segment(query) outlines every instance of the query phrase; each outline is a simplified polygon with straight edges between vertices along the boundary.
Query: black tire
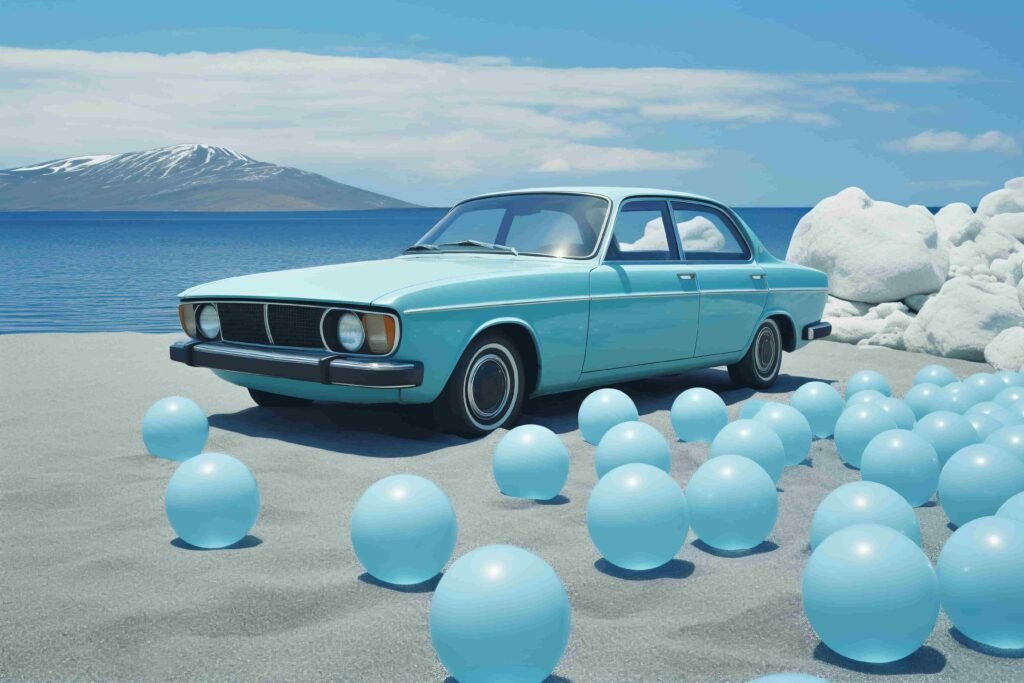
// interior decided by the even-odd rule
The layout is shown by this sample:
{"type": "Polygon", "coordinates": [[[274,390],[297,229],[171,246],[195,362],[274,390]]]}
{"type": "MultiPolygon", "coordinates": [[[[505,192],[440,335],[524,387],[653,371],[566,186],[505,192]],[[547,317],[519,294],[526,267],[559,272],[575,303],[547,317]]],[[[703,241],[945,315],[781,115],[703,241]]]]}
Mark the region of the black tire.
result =
{"type": "Polygon", "coordinates": [[[310,405],[314,402],[312,400],[276,394],[259,390],[252,389],[248,389],[250,396],[256,404],[262,407],[301,407],[310,405]]]}
{"type": "Polygon", "coordinates": [[[780,369],[783,349],[781,332],[775,320],[767,319],[759,327],[747,352],[739,362],[728,366],[729,375],[734,384],[760,390],[769,388],[775,383],[780,369]]]}
{"type": "Polygon", "coordinates": [[[519,414],[526,390],[522,357],[515,343],[501,333],[484,333],[472,341],[457,364],[444,389],[434,404],[435,419],[447,431],[470,438],[485,435],[499,428],[513,424],[519,414]]]}

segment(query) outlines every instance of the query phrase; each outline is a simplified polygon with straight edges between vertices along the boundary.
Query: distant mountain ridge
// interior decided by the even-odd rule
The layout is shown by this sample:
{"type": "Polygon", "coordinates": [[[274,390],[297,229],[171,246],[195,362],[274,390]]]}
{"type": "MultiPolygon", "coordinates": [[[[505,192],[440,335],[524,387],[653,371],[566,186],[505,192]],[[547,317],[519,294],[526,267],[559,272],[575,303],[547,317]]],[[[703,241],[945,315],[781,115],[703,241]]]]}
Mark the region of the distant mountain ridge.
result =
{"type": "Polygon", "coordinates": [[[227,148],[200,144],[187,144],[115,155],[79,156],[0,171],[0,211],[263,211],[352,210],[411,207],[416,205],[331,180],[321,175],[257,160],[227,148]]]}

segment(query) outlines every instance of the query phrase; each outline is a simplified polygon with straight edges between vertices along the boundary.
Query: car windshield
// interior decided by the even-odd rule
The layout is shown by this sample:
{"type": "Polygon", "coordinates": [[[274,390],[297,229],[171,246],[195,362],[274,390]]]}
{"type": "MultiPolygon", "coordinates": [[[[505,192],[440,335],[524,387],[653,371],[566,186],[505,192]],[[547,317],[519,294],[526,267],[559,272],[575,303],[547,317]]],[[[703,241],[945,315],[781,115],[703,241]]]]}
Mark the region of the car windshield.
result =
{"type": "Polygon", "coordinates": [[[466,251],[582,258],[589,256],[594,252],[609,209],[609,201],[599,197],[571,194],[537,193],[501,195],[470,200],[456,206],[416,244],[406,251],[466,251]]]}

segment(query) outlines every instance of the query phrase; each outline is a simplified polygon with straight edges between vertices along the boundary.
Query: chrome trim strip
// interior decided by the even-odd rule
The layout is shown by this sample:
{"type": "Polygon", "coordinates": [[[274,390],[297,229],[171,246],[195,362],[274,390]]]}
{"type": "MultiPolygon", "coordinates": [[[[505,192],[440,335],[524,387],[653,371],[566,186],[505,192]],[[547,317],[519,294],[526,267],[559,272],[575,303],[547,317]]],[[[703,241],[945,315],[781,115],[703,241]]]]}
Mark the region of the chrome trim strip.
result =
{"type": "Polygon", "coordinates": [[[538,304],[561,303],[587,301],[592,297],[586,296],[579,296],[575,297],[557,297],[517,300],[512,300],[482,304],[461,304],[446,306],[426,307],[407,309],[402,313],[407,315],[420,313],[491,308],[507,306],[516,306],[538,304]]]}
{"type": "Polygon", "coordinates": [[[590,298],[593,300],[611,300],[641,298],[657,298],[680,297],[698,296],[701,292],[696,291],[660,292],[625,294],[605,294],[595,295],[590,298]]]}
{"type": "Polygon", "coordinates": [[[767,291],[776,292],[828,292],[828,287],[818,288],[802,288],[796,287],[792,288],[780,287],[772,287],[767,291]]]}
{"type": "Polygon", "coordinates": [[[269,310],[268,312],[269,304],[264,302],[263,309],[266,335],[268,340],[270,344],[274,344],[273,336],[272,335],[269,324],[269,310]]]}
{"type": "Polygon", "coordinates": [[[766,294],[770,291],[767,289],[758,289],[747,288],[743,289],[715,289],[703,290],[699,291],[702,295],[706,294],[710,295],[725,294],[746,294],[755,293],[766,294]]]}

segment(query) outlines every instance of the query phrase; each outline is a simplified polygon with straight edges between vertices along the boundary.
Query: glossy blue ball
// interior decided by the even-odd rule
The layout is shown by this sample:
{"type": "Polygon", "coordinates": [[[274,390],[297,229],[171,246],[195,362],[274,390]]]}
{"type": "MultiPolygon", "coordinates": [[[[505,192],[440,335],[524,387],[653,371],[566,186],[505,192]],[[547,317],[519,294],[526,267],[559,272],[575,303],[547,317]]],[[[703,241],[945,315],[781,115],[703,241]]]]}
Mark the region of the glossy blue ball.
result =
{"type": "Polygon", "coordinates": [[[1024,400],[1024,386],[1015,385],[1011,385],[1002,389],[995,397],[992,402],[1003,407],[1007,407],[1019,401],[1024,400]]]}
{"type": "Polygon", "coordinates": [[[496,446],[492,462],[493,475],[500,491],[508,496],[538,500],[549,500],[557,496],[565,484],[569,471],[569,456],[566,447],[555,433],[541,425],[523,425],[510,430],[496,446]]]}
{"type": "Polygon", "coordinates": [[[807,420],[801,412],[789,405],[771,402],[765,405],[753,420],[763,423],[773,430],[780,439],[784,447],[785,465],[790,466],[797,465],[805,461],[809,455],[812,439],[811,429],[807,420]]]}
{"type": "Polygon", "coordinates": [[[727,551],[745,550],[756,547],[766,539],[774,527],[778,512],[778,494],[773,481],[761,466],[746,457],[734,455],[723,455],[706,461],[693,474],[687,486],[686,497],[692,528],[699,539],[711,547],[727,551]]]}
{"type": "Polygon", "coordinates": [[[1024,523],[1024,491],[1013,496],[1000,506],[996,513],[997,517],[1009,519],[1024,523]]]}
{"type": "Polygon", "coordinates": [[[920,420],[927,414],[941,410],[944,404],[942,390],[937,384],[926,383],[916,385],[910,389],[904,398],[904,402],[910,407],[914,414],[916,420],[920,420]]]}
{"type": "Polygon", "coordinates": [[[783,672],[785,673],[770,674],[753,680],[748,683],[830,683],[826,680],[818,677],[800,673],[783,672]]]}
{"type": "Polygon", "coordinates": [[[680,394],[672,404],[670,414],[671,422],[676,434],[680,440],[688,442],[703,442],[710,443],[721,429],[728,423],[728,412],[725,403],[717,393],[704,388],[691,388],[680,394]]]}
{"type": "Polygon", "coordinates": [[[918,650],[929,636],[937,620],[940,605],[938,581],[926,555],[914,542],[902,534],[885,526],[870,524],[848,526],[832,533],[814,550],[805,566],[802,589],[804,610],[811,626],[829,648],[847,658],[866,663],[886,663],[901,659],[918,650]]]}
{"type": "Polygon", "coordinates": [[[1003,405],[1009,411],[1024,418],[1024,399],[1020,399],[1003,405]]]}
{"type": "Polygon", "coordinates": [[[855,524],[876,524],[888,527],[902,534],[920,546],[922,542],[919,524],[913,509],[904,497],[889,487],[870,481],[854,481],[842,485],[830,492],[819,505],[812,519],[810,535],[810,545],[812,550],[834,532],[855,524]]]}
{"type": "Polygon", "coordinates": [[[1003,450],[1015,456],[1022,462],[1024,462],[1024,425],[1014,425],[1000,428],[988,436],[984,441],[985,444],[990,445],[1003,450]]]}
{"type": "Polygon", "coordinates": [[[672,560],[682,547],[688,531],[689,519],[687,501],[679,485],[664,471],[646,464],[628,464],[617,468],[602,477],[592,491],[586,513],[588,531],[595,546],[606,560],[619,567],[631,570],[646,570],[661,566],[672,560]]]}
{"type": "Polygon", "coordinates": [[[166,515],[175,533],[188,544],[201,548],[222,548],[235,544],[247,535],[257,519],[260,507],[260,496],[257,482],[249,469],[240,461],[229,455],[218,453],[203,453],[187,460],[180,465],[170,479],[165,496],[166,515]]]}
{"type": "Polygon", "coordinates": [[[973,413],[978,414],[985,414],[995,419],[1004,425],[1008,425],[1016,422],[1016,416],[1004,407],[992,401],[982,401],[969,408],[965,414],[965,416],[973,413]]]}
{"type": "Polygon", "coordinates": [[[350,521],[350,538],[357,558],[369,574],[383,582],[399,585],[415,585],[431,579],[440,572],[453,553],[457,534],[456,516],[448,498],[440,488],[425,478],[409,474],[387,476],[371,485],[357,501],[350,521]]]}
{"type": "Polygon", "coordinates": [[[608,430],[597,447],[595,455],[595,468],[599,479],[609,472],[619,466],[632,463],[645,463],[656,467],[667,473],[671,471],[672,458],[668,442],[657,429],[643,422],[636,421],[620,423],[608,430]]]}
{"type": "Polygon", "coordinates": [[[177,395],[160,399],[148,409],[143,419],[142,428],[143,441],[147,449],[152,455],[173,460],[184,461],[202,452],[208,438],[209,430],[208,419],[200,407],[189,399],[177,395]]]}
{"type": "Polygon", "coordinates": [[[755,420],[740,419],[728,425],[716,436],[709,449],[709,459],[725,455],[739,455],[749,458],[764,468],[775,483],[779,481],[786,462],[786,455],[783,442],[774,431],[763,423],[755,420]]]}
{"type": "Polygon", "coordinates": [[[995,377],[999,379],[1003,383],[1004,387],[1024,387],[1024,372],[1016,372],[1009,370],[1004,370],[995,373],[995,377]]]}
{"type": "Polygon", "coordinates": [[[580,407],[578,414],[578,424],[584,440],[593,445],[599,444],[605,433],[614,426],[623,422],[638,421],[639,414],[633,401],[624,393],[616,389],[604,388],[593,392],[586,397],[580,407]]]}
{"type": "Polygon", "coordinates": [[[755,398],[751,398],[744,401],[739,417],[742,419],[753,419],[757,414],[769,401],[755,398]]]}
{"type": "Polygon", "coordinates": [[[816,381],[802,385],[795,391],[790,400],[790,405],[803,413],[810,425],[814,436],[821,439],[827,438],[833,434],[836,422],[844,410],[844,402],[838,391],[830,385],[823,382],[816,381]]]}
{"type": "Polygon", "coordinates": [[[926,504],[936,492],[941,468],[937,454],[928,440],[910,430],[896,429],[884,432],[873,438],[865,448],[861,462],[861,476],[864,481],[871,481],[887,486],[904,497],[910,505],[917,507],[926,504]]]}
{"type": "Polygon", "coordinates": [[[974,519],[995,514],[1001,505],[1014,495],[1024,490],[1024,463],[1008,452],[987,444],[974,444],[956,452],[942,468],[938,486],[939,500],[950,522],[959,527],[974,519]]]}
{"type": "Polygon", "coordinates": [[[896,423],[898,428],[908,430],[912,429],[917,419],[914,412],[907,403],[899,399],[891,397],[885,397],[878,401],[877,405],[883,409],[896,423]]]}
{"type": "Polygon", "coordinates": [[[968,419],[961,415],[948,411],[939,411],[926,416],[915,424],[913,431],[928,440],[935,450],[940,461],[940,465],[944,465],[954,453],[965,447],[979,442],[980,438],[968,419]]]}
{"type": "Polygon", "coordinates": [[[943,387],[942,396],[942,410],[953,412],[963,415],[971,407],[982,400],[980,395],[974,387],[960,382],[955,382],[943,387]]]}
{"type": "Polygon", "coordinates": [[[491,545],[478,548],[458,558],[443,575],[432,597],[429,615],[429,631],[434,648],[443,666],[461,683],[500,681],[541,681],[547,679],[562,657],[569,639],[571,627],[571,610],[565,588],[555,571],[542,559],[524,549],[507,545],[491,545]]]}
{"type": "Polygon", "coordinates": [[[888,397],[875,389],[864,389],[852,394],[847,394],[846,405],[847,408],[857,405],[876,402],[888,397]]]}
{"type": "Polygon", "coordinates": [[[868,390],[875,390],[886,396],[890,396],[892,392],[887,380],[881,373],[871,370],[865,370],[854,373],[848,380],[845,389],[847,398],[852,396],[861,391],[868,390]]]}
{"type": "Polygon", "coordinates": [[[1002,380],[991,373],[975,373],[964,379],[964,384],[970,387],[974,390],[980,401],[991,401],[1006,385],[1002,380]]]}
{"type": "Polygon", "coordinates": [[[970,639],[995,648],[1014,650],[1024,648],[1024,565],[1024,523],[1007,518],[986,516],[966,523],[947,540],[938,558],[937,568],[943,607],[957,629],[970,639]]]}
{"type": "Polygon", "coordinates": [[[971,424],[978,436],[979,440],[984,441],[993,433],[1005,427],[1003,423],[988,415],[977,413],[969,413],[964,416],[971,424]]]}
{"type": "Polygon", "coordinates": [[[864,449],[873,438],[882,432],[896,428],[896,422],[881,407],[871,404],[862,404],[851,407],[844,411],[837,422],[835,432],[835,444],[841,460],[853,467],[859,468],[864,449]]]}
{"type": "Polygon", "coordinates": [[[957,381],[957,376],[950,370],[943,366],[934,364],[923,367],[915,376],[914,381],[914,385],[929,383],[941,387],[957,381]]]}

